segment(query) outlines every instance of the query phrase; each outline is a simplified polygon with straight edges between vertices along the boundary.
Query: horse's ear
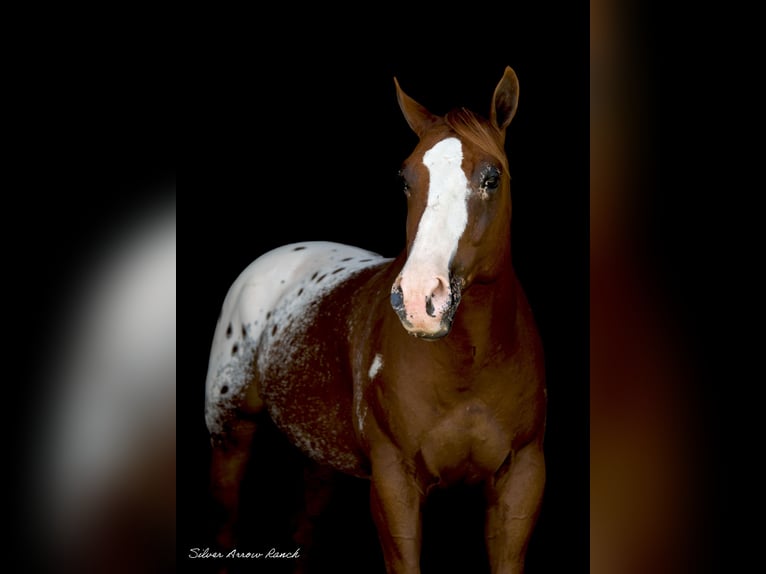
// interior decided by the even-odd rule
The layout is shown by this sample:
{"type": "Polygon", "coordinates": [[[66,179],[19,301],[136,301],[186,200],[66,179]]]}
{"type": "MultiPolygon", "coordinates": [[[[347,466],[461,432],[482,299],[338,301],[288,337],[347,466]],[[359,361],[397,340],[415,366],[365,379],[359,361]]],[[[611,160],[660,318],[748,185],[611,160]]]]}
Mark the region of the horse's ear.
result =
{"type": "Polygon", "coordinates": [[[519,85],[517,77],[513,69],[509,66],[506,68],[503,76],[495,89],[492,102],[490,114],[490,118],[493,124],[502,132],[508,127],[516,112],[518,103],[519,91],[519,85]]]}
{"type": "Polygon", "coordinates": [[[401,110],[408,124],[415,133],[420,137],[437,121],[438,117],[434,115],[423,106],[406,94],[400,87],[397,79],[394,77],[397,95],[397,99],[401,110]]]}

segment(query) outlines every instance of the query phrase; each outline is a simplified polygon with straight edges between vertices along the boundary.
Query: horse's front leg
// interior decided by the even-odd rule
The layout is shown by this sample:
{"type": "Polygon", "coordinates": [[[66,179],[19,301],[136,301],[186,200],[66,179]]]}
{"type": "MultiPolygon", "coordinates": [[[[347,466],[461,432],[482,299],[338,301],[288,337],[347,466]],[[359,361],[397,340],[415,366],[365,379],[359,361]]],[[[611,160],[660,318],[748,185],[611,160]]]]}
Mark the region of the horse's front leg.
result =
{"type": "Polygon", "coordinates": [[[545,478],[545,463],[541,444],[533,442],[522,449],[513,456],[510,464],[502,470],[488,486],[487,498],[486,533],[487,547],[492,574],[521,574],[524,570],[524,560],[527,546],[539,511],[543,493],[545,478]]]}
{"type": "Polygon", "coordinates": [[[372,453],[371,510],[378,532],[388,574],[420,574],[421,529],[422,521],[421,512],[423,497],[413,474],[409,472],[398,450],[391,443],[374,448],[372,453]]]}

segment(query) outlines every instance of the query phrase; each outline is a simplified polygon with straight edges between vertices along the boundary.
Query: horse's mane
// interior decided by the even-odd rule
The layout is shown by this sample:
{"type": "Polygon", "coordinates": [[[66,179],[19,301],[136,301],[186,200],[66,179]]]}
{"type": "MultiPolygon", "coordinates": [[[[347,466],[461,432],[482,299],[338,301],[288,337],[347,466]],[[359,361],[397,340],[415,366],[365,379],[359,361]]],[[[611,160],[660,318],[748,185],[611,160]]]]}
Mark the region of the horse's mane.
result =
{"type": "Polygon", "coordinates": [[[509,172],[507,157],[503,145],[503,139],[497,128],[485,119],[465,108],[459,108],[449,111],[444,118],[445,122],[459,137],[468,143],[474,145],[491,156],[501,164],[505,173],[509,172]]]}

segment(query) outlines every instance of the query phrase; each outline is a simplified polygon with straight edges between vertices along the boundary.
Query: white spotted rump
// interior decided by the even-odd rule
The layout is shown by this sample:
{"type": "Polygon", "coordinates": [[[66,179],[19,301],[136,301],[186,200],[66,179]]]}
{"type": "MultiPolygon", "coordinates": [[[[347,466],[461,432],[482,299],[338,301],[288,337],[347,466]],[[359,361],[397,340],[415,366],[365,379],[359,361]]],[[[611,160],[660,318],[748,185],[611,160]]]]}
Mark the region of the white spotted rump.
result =
{"type": "Polygon", "coordinates": [[[227,293],[213,339],[206,382],[206,424],[212,435],[223,431],[223,424],[242,399],[252,376],[252,367],[262,368],[265,361],[274,360],[280,349],[273,337],[266,336],[289,316],[299,317],[305,314],[304,309],[323,293],[361,270],[390,261],[372,252],[355,247],[327,242],[304,242],[284,246],[268,252],[251,263],[234,282],[227,293]]]}

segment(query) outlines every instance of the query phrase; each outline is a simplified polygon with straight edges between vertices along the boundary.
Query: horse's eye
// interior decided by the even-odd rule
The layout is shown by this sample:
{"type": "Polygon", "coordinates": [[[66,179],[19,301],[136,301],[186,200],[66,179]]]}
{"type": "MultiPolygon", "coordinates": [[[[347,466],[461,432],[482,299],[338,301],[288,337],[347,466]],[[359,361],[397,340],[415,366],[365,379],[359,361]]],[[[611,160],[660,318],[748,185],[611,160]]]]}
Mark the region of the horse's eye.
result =
{"type": "Polygon", "coordinates": [[[497,169],[493,168],[489,168],[486,172],[482,174],[480,188],[485,192],[491,192],[496,191],[500,184],[500,173],[497,169]]]}

